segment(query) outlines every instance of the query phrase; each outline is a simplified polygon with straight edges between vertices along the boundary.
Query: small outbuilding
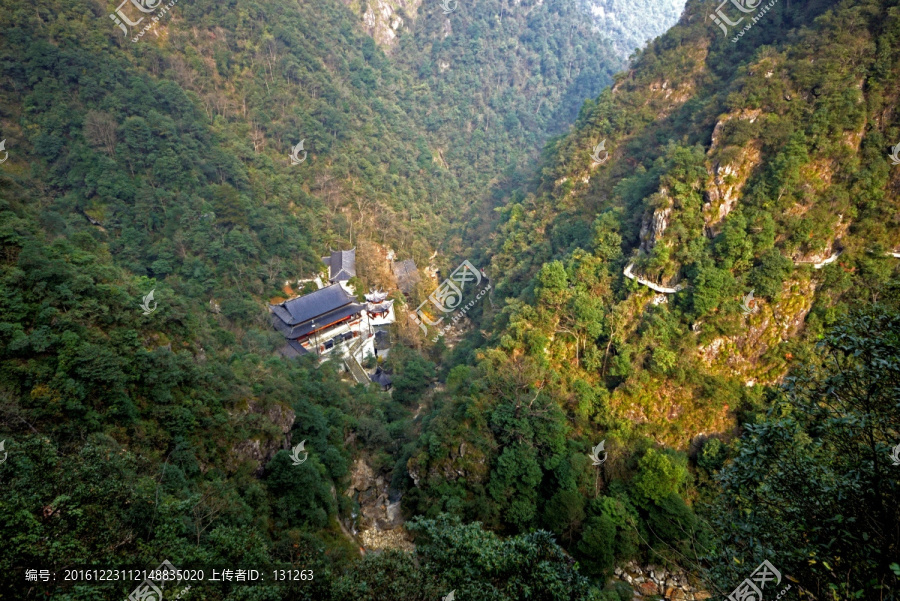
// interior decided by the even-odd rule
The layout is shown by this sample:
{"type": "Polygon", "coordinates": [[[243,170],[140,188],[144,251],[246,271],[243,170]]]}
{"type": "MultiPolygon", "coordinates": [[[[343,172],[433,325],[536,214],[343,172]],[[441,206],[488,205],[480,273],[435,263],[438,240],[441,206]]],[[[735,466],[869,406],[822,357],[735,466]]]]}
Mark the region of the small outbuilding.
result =
{"type": "Polygon", "coordinates": [[[392,270],[397,279],[399,288],[403,294],[408,296],[412,294],[416,286],[421,280],[415,262],[411,259],[392,263],[392,270]]]}
{"type": "Polygon", "coordinates": [[[328,268],[328,274],[330,283],[344,282],[356,276],[355,248],[345,251],[331,251],[330,256],[321,258],[328,268]]]}

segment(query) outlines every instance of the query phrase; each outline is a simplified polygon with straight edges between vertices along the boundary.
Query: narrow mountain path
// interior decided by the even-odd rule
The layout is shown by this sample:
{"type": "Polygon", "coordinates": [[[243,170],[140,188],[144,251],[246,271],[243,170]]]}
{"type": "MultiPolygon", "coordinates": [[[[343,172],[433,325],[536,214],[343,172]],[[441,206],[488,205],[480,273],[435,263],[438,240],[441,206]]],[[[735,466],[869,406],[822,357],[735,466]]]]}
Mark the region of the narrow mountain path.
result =
{"type": "Polygon", "coordinates": [[[643,278],[634,275],[632,271],[635,264],[632,262],[624,269],[623,274],[628,278],[634,280],[643,285],[657,292],[665,294],[674,294],[684,289],[684,285],[680,284],[674,288],[661,286],[643,278]]]}
{"type": "Polygon", "coordinates": [[[370,379],[358,361],[353,355],[345,358],[345,364],[356,382],[365,385],[371,381],[370,379]]]}
{"type": "Polygon", "coordinates": [[[820,262],[816,263],[811,261],[794,261],[794,265],[808,264],[812,264],[814,269],[820,269],[827,265],[832,263],[838,259],[841,256],[843,251],[838,251],[833,254],[829,257],[820,262]]]}

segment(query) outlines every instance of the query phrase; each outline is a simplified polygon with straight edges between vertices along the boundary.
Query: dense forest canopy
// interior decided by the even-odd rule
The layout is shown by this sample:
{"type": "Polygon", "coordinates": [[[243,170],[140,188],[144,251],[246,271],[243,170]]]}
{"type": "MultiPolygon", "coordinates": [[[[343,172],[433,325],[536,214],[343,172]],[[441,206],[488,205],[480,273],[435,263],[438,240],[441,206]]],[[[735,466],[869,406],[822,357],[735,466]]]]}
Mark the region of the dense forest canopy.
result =
{"type": "Polygon", "coordinates": [[[585,0],[592,15],[597,28],[609,38],[617,52],[624,56],[629,56],[634,50],[643,48],[646,42],[661,35],[677,22],[683,11],[685,3],[680,0],[667,0],[660,2],[635,2],[627,0],[585,0]]]}
{"type": "Polygon", "coordinates": [[[554,600],[708,599],[766,584],[765,599],[896,599],[900,581],[900,198],[900,7],[895,0],[757,2],[690,0],[686,7],[642,2],[318,0],[215,2],[0,0],[0,534],[0,599],[121,599],[133,596],[140,579],[64,579],[65,570],[195,568],[208,577],[164,587],[165,599],[252,600],[554,600]],[[388,288],[396,315],[389,354],[359,368],[388,375],[389,386],[360,383],[336,356],[287,358],[267,306],[312,291],[329,250],[356,248],[355,301],[376,285],[388,288]],[[490,294],[474,297],[444,336],[407,318],[463,260],[471,261],[490,294]],[[414,260],[422,276],[412,289],[399,291],[386,257],[414,260]],[[209,580],[210,571],[261,570],[264,580],[209,580]]]}

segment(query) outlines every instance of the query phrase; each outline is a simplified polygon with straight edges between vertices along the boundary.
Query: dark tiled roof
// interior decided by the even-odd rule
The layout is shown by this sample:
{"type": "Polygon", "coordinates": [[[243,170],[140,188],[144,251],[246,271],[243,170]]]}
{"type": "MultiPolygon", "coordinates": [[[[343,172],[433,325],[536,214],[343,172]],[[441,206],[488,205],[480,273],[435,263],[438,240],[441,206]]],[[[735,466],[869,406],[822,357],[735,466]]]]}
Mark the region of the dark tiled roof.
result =
{"type": "Polygon", "coordinates": [[[367,303],[367,311],[373,314],[388,313],[394,301],[390,300],[385,302],[377,303],[373,303],[371,302],[367,303]]]}
{"type": "Polygon", "coordinates": [[[354,300],[339,284],[334,284],[308,294],[293,298],[276,305],[270,305],[271,312],[287,325],[292,326],[325,314],[350,303],[354,300]]]}
{"type": "Polygon", "coordinates": [[[365,309],[365,304],[350,303],[343,306],[292,326],[287,324],[278,317],[273,317],[273,326],[287,338],[293,339],[302,337],[342,320],[357,315],[365,309]]]}
{"type": "Polygon", "coordinates": [[[391,345],[390,336],[388,331],[379,330],[375,332],[374,337],[374,348],[377,350],[383,350],[390,349],[391,345]]]}
{"type": "Polygon", "coordinates": [[[391,387],[392,381],[390,377],[380,368],[378,368],[375,373],[370,376],[370,379],[374,382],[380,385],[383,389],[387,389],[391,387]]]}
{"type": "Polygon", "coordinates": [[[365,304],[355,303],[353,298],[338,284],[334,284],[306,295],[294,298],[277,305],[269,305],[273,316],[272,322],[274,327],[287,338],[294,339],[304,336],[318,329],[359,313],[365,309],[365,304]]]}
{"type": "Polygon", "coordinates": [[[411,258],[403,261],[393,263],[393,270],[397,278],[399,288],[406,294],[410,294],[420,279],[415,263],[411,258]]]}
{"type": "Polygon", "coordinates": [[[355,255],[355,248],[345,251],[332,251],[330,257],[322,257],[323,262],[329,267],[329,279],[331,282],[346,281],[356,276],[355,255]]]}
{"type": "Polygon", "coordinates": [[[312,354],[306,349],[297,340],[287,340],[287,344],[280,351],[283,356],[289,358],[295,358],[297,357],[312,354]]]}

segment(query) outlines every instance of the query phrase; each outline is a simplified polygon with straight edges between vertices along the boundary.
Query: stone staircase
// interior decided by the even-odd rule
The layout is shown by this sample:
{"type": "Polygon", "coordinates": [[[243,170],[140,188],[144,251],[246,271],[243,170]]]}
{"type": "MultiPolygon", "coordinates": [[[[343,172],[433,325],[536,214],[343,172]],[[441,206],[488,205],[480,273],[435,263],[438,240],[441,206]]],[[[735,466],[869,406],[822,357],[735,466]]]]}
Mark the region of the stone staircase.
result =
{"type": "Polygon", "coordinates": [[[356,382],[364,385],[370,383],[369,377],[356,358],[357,353],[364,342],[364,336],[357,337],[348,349],[347,355],[344,359],[345,365],[356,382]]]}

